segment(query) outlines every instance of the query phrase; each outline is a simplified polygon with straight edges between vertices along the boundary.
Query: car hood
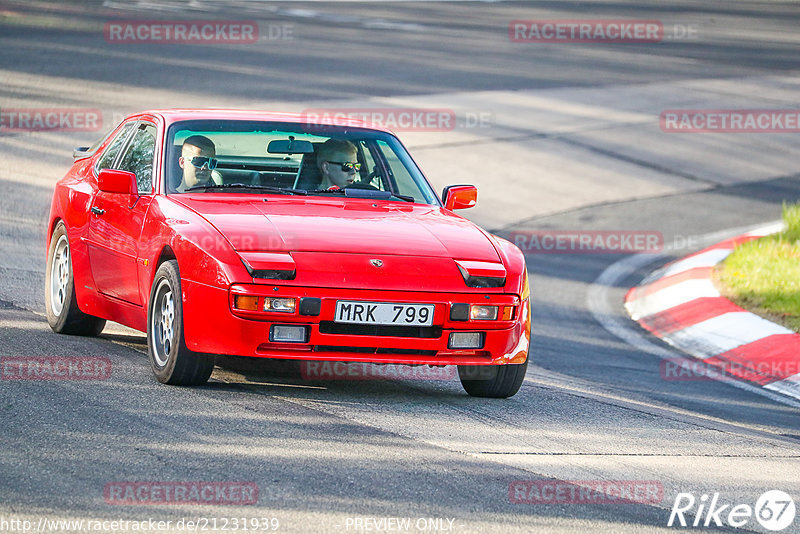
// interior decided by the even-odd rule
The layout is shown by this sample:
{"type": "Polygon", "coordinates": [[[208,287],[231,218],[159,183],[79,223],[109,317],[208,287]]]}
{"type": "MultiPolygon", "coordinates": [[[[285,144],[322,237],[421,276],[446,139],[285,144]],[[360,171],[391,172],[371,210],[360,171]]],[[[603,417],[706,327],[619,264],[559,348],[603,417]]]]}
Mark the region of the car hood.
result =
{"type": "Polygon", "coordinates": [[[438,207],[385,201],[315,197],[258,197],[227,194],[223,196],[206,194],[173,196],[173,198],[204,217],[227,239],[238,252],[310,252],[400,255],[424,257],[464,259],[492,262],[501,262],[498,254],[488,237],[473,223],[438,207]]]}

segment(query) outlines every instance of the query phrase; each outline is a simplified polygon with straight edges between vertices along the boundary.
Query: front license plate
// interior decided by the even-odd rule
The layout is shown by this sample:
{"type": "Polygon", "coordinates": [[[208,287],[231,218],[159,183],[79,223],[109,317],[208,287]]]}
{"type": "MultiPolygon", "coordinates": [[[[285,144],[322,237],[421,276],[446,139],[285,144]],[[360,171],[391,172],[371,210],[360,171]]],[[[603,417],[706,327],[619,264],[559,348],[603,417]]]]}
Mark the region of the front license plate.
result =
{"type": "Polygon", "coordinates": [[[379,325],[396,325],[429,326],[433,325],[434,304],[384,303],[349,301],[337,301],[334,321],[340,323],[368,324],[379,325]]]}

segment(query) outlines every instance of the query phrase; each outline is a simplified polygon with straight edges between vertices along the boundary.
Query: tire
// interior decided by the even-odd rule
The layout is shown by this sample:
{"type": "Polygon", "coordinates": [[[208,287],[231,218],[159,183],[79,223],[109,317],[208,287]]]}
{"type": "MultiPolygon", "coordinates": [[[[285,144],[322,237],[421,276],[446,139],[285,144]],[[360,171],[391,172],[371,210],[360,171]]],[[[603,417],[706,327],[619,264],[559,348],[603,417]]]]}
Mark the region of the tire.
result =
{"type": "Polygon", "coordinates": [[[107,320],[86,314],[79,309],[75,293],[70,246],[65,224],[59,221],[52,235],[48,252],[45,279],[45,299],[47,320],[52,330],[57,333],[73,335],[96,336],[103,330],[107,320]]]}
{"type": "Polygon", "coordinates": [[[158,381],[166,384],[187,386],[205,384],[210,377],[214,367],[214,356],[193,352],[186,347],[183,329],[182,299],[181,285],[177,261],[171,260],[161,264],[157,271],[152,285],[148,307],[147,330],[148,354],[153,372],[158,381]]]}
{"type": "Polygon", "coordinates": [[[528,363],[528,359],[522,364],[492,365],[458,365],[459,377],[463,387],[470,396],[492,398],[508,398],[516,394],[520,388],[526,374],[528,363]]]}

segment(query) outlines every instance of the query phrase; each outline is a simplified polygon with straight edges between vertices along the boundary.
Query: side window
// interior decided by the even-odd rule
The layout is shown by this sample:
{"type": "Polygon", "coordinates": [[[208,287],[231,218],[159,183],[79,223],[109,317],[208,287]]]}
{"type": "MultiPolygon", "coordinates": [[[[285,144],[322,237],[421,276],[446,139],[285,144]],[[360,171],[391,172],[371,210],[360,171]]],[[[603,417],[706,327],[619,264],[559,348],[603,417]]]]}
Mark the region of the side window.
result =
{"type": "Polygon", "coordinates": [[[146,123],[141,123],[137,129],[131,142],[118,167],[121,170],[132,172],[136,175],[139,194],[149,194],[152,189],[152,179],[156,134],[156,126],[146,123]]]}
{"type": "Polygon", "coordinates": [[[134,126],[135,122],[132,122],[125,125],[109,145],[97,163],[96,170],[106,169],[111,167],[116,157],[127,139],[129,134],[134,126]]]}

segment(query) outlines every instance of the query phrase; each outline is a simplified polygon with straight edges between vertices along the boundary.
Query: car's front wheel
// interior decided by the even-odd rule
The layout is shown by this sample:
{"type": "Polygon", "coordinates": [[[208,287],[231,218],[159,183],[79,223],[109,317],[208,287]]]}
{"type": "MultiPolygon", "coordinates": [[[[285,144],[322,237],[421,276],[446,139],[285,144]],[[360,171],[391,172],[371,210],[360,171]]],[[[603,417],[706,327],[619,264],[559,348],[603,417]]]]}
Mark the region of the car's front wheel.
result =
{"type": "Polygon", "coordinates": [[[463,387],[470,396],[494,398],[507,398],[516,394],[520,388],[525,376],[528,365],[528,359],[522,364],[492,365],[475,366],[471,365],[458,365],[459,377],[463,387]]]}
{"type": "Polygon", "coordinates": [[[181,285],[177,261],[171,260],[161,264],[156,273],[152,286],[148,309],[148,326],[147,330],[148,352],[153,371],[158,381],[169,385],[198,385],[207,382],[214,368],[214,358],[210,355],[193,352],[186,347],[183,331],[183,310],[181,285]]]}
{"type": "Polygon", "coordinates": [[[70,248],[66,227],[63,222],[59,222],[52,234],[48,253],[45,277],[45,295],[46,313],[49,325],[54,332],[65,334],[96,336],[102,331],[106,323],[105,319],[98,318],[84,313],[79,309],[76,298],[70,248]]]}

